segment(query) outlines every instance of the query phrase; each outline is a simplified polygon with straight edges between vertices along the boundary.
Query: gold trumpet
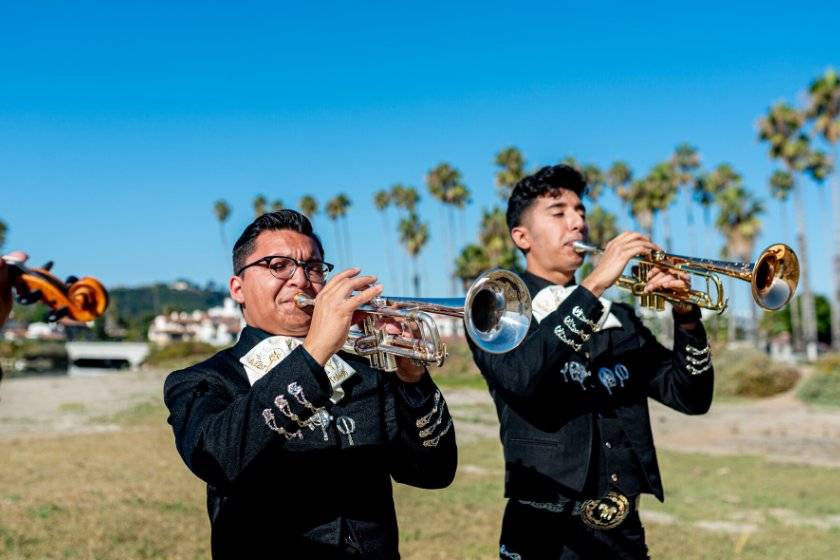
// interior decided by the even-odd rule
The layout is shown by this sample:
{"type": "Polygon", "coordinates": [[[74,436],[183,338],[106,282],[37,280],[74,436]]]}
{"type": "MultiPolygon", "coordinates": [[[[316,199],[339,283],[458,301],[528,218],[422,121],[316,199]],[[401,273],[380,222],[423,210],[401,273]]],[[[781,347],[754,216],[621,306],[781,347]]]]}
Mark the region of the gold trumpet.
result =
{"type": "MultiPolygon", "coordinates": [[[[623,275],[616,282],[617,287],[624,289],[641,298],[640,305],[658,310],[664,309],[664,301],[675,303],[690,303],[722,313],[727,305],[722,284],[718,274],[750,282],[754,300],[758,306],[773,311],[782,308],[794,294],[799,280],[799,265],[797,256],[791,248],[784,244],[773,244],[764,250],[754,263],[730,262],[688,257],[657,251],[645,258],[636,258],[638,265],[635,275],[623,275]],[[657,291],[647,294],[642,293],[651,267],[665,268],[684,271],[705,279],[707,290],[667,291],[657,291]]],[[[578,241],[573,244],[576,252],[599,254],[604,251],[599,247],[578,241]]]]}
{"type": "MultiPolygon", "coordinates": [[[[417,298],[380,296],[357,309],[365,314],[359,330],[351,330],[343,347],[345,351],[369,358],[372,368],[393,372],[397,369],[396,356],[407,357],[424,364],[442,365],[447,357],[446,345],[441,340],[437,326],[431,314],[435,314],[463,319],[466,333],[477,346],[490,353],[505,353],[517,347],[526,336],[531,320],[531,299],[526,286],[516,274],[505,270],[496,269],[484,273],[471,284],[464,298],[417,298]],[[418,337],[413,338],[390,334],[377,327],[377,317],[395,318],[418,337]]],[[[301,308],[314,305],[314,300],[300,292],[294,299],[295,304],[301,308]]]]}

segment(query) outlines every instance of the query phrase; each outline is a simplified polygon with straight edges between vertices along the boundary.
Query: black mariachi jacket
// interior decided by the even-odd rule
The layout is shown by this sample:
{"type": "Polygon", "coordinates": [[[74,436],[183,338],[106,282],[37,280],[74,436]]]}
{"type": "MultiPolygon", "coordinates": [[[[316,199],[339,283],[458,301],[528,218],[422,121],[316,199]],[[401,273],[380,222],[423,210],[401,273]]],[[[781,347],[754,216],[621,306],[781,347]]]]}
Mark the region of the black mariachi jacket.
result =
{"type": "Polygon", "coordinates": [[[398,558],[398,534],[390,480],[425,488],[443,488],[452,482],[457,464],[454,430],[445,402],[428,374],[417,384],[404,384],[395,376],[370,369],[367,359],[341,353],[341,357],[357,371],[341,385],[346,394],[336,405],[328,401],[332,391],[325,371],[300,345],[251,387],[240,358],[269,334],[246,326],[237,344],[194,366],[169,374],[163,390],[178,451],[190,470],[207,483],[207,503],[212,529],[212,553],[214,558],[340,558],[349,550],[359,550],[363,558],[398,558]],[[314,410],[325,406],[332,419],[322,430],[320,424],[307,424],[314,410]],[[276,407],[279,395],[289,404],[289,416],[276,407]],[[296,394],[304,396],[309,407],[292,397],[296,394]]]}
{"type": "MultiPolygon", "coordinates": [[[[506,465],[505,497],[538,502],[555,502],[586,497],[584,487],[591,491],[593,474],[599,470],[597,449],[606,452],[597,436],[600,419],[609,417],[627,445],[625,457],[636,461],[626,467],[638,479],[630,493],[650,492],[662,501],[663,491],[651,430],[647,400],[649,396],[676,410],[689,414],[704,414],[712,404],[713,372],[704,329],[699,321],[699,308],[686,318],[675,315],[674,352],[661,346],[628,305],[613,303],[611,311],[623,326],[593,333],[591,323],[601,318],[603,306],[593,294],[579,285],[558,308],[538,323],[533,318],[527,339],[515,350],[505,354],[489,354],[471,345],[475,361],[487,381],[497,409],[506,465]],[[696,326],[691,332],[682,325],[695,322],[696,326]]],[[[550,282],[525,272],[522,276],[533,297],[550,282]]],[[[612,475],[613,486],[623,490],[618,475],[612,475]]]]}

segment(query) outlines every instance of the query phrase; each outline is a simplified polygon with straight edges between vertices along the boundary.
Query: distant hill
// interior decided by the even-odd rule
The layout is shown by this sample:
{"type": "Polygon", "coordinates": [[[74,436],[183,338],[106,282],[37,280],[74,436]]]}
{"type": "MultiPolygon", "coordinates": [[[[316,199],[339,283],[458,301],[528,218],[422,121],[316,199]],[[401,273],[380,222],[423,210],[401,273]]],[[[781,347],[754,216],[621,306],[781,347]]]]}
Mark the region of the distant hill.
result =
{"type": "MultiPolygon", "coordinates": [[[[104,340],[110,339],[145,340],[149,325],[155,315],[177,311],[205,310],[211,307],[220,306],[227,294],[214,286],[201,288],[187,281],[178,281],[170,284],[158,283],[150,286],[109,288],[109,306],[103,318],[97,319],[90,334],[93,338],[104,340]]],[[[14,308],[14,319],[27,323],[44,321],[49,311],[44,304],[24,306],[16,304],[14,308]]]]}
{"type": "Polygon", "coordinates": [[[136,317],[144,315],[157,315],[165,312],[202,310],[221,305],[227,293],[217,290],[203,289],[189,283],[181,281],[173,284],[156,284],[151,286],[135,287],[131,288],[125,287],[114,288],[109,290],[110,301],[108,313],[123,318],[136,317]]]}

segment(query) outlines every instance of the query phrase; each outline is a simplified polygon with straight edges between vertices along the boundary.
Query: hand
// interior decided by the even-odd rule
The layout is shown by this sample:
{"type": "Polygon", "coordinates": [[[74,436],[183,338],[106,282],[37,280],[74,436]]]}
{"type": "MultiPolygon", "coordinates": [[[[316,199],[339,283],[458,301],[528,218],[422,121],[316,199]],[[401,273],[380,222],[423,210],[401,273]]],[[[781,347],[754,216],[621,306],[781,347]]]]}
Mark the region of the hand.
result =
{"type": "Polygon", "coordinates": [[[607,244],[597,266],[580,284],[598,297],[620,277],[631,259],[638,256],[661,250],[659,246],[653,243],[645,236],[636,232],[624,232],[616,237],[607,244]]]}
{"type": "Polygon", "coordinates": [[[11,293],[12,281],[9,267],[6,261],[14,261],[22,265],[27,260],[28,256],[22,252],[16,251],[0,258],[0,326],[2,326],[10,313],[13,306],[12,291],[11,293]]]}
{"type": "Polygon", "coordinates": [[[687,292],[690,288],[690,277],[688,273],[684,271],[670,268],[652,267],[648,273],[647,282],[644,288],[644,293],[650,293],[654,291],[687,292]]]}
{"type": "MultiPolygon", "coordinates": [[[[415,329],[410,328],[410,323],[387,317],[381,317],[375,323],[375,328],[380,329],[384,329],[386,333],[408,339],[417,339],[419,336],[415,329]]],[[[415,383],[421,380],[426,372],[425,366],[416,364],[412,359],[399,356],[396,358],[398,370],[395,373],[400,380],[406,383],[415,383]]]]}
{"type": "Polygon", "coordinates": [[[316,361],[323,366],[345,343],[353,319],[354,311],[360,306],[369,302],[382,292],[382,285],[374,285],[377,277],[368,275],[359,276],[360,268],[351,268],[341,272],[329,281],[316,297],[308,334],[303,344],[305,348],[316,361]],[[358,292],[355,296],[352,292],[358,292]]]}

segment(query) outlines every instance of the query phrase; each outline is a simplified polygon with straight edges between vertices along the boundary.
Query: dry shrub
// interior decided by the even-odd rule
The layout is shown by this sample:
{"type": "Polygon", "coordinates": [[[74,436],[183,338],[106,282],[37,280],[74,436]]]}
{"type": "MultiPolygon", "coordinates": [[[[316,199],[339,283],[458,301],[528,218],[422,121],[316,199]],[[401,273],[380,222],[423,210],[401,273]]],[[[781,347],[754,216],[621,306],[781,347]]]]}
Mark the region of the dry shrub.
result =
{"type": "Polygon", "coordinates": [[[840,406],[840,354],[828,354],[820,359],[815,366],[813,375],[803,382],[797,393],[798,397],[802,400],[809,403],[832,406],[840,406]]]}
{"type": "Polygon", "coordinates": [[[185,341],[181,342],[174,342],[162,347],[153,346],[148,356],[145,361],[146,366],[147,365],[164,369],[185,367],[191,364],[200,362],[216,353],[219,349],[207,343],[195,341],[185,341]]]}
{"type": "Polygon", "coordinates": [[[799,371],[794,366],[773,361],[765,353],[752,349],[740,348],[736,350],[723,350],[714,356],[716,395],[721,396],[735,396],[753,398],[769,397],[789,390],[795,386],[800,377],[799,371]]]}

